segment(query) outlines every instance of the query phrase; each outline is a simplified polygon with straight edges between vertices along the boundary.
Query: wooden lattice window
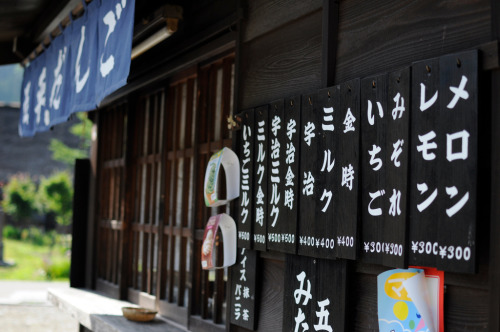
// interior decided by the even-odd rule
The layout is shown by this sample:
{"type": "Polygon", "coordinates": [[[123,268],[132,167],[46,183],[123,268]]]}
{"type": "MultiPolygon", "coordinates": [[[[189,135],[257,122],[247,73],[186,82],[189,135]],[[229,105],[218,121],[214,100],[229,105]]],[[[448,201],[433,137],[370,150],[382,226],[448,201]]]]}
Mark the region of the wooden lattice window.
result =
{"type": "MultiPolygon", "coordinates": [[[[191,315],[196,315],[205,320],[209,319],[215,324],[225,324],[226,290],[227,270],[206,271],[201,269],[201,251],[203,231],[208,218],[213,215],[224,212],[229,213],[229,209],[225,206],[211,209],[204,207],[203,193],[203,183],[205,168],[211,155],[225,146],[231,148],[231,134],[227,127],[227,117],[231,114],[233,106],[234,58],[230,56],[202,67],[199,74],[199,115],[196,122],[196,127],[198,147],[198,165],[196,169],[197,175],[195,205],[198,211],[195,215],[194,248],[193,254],[194,267],[191,315]]],[[[192,325],[201,324],[198,320],[192,319],[192,325]]],[[[218,250],[219,257],[223,250],[218,250]]],[[[201,331],[204,325],[200,325],[201,331]]]]}
{"type": "Polygon", "coordinates": [[[138,102],[138,106],[134,115],[134,141],[129,143],[133,147],[132,170],[133,178],[129,180],[134,182],[132,188],[134,194],[132,198],[134,209],[132,209],[133,216],[131,220],[131,242],[130,246],[131,254],[131,267],[129,271],[129,299],[135,302],[140,302],[150,307],[155,307],[154,297],[143,296],[139,298],[141,292],[153,296],[157,295],[158,266],[160,250],[159,240],[160,242],[159,230],[162,217],[161,212],[161,190],[163,171],[162,161],[164,138],[164,115],[165,95],[164,90],[160,89],[141,98],[138,102]]]}
{"type": "Polygon", "coordinates": [[[99,194],[98,232],[97,263],[97,285],[99,289],[104,288],[108,292],[112,290],[115,297],[119,296],[118,286],[121,282],[123,263],[123,222],[125,211],[124,199],[125,195],[125,143],[127,138],[126,129],[126,104],[122,104],[104,111],[100,114],[98,135],[100,142],[107,142],[99,146],[99,172],[98,176],[99,194]],[[111,287],[103,287],[105,285],[111,287]]]}
{"type": "Polygon", "coordinates": [[[195,70],[191,70],[173,79],[168,89],[166,109],[167,127],[165,158],[165,206],[162,247],[161,278],[161,287],[159,307],[161,313],[187,326],[189,297],[189,289],[191,274],[191,246],[193,211],[192,207],[193,195],[193,181],[195,132],[194,121],[196,117],[197,79],[195,70]]]}
{"type": "Polygon", "coordinates": [[[229,212],[229,207],[205,208],[202,192],[206,165],[211,155],[225,146],[231,147],[231,134],[226,125],[233,108],[234,56],[229,55],[203,65],[190,68],[170,78],[167,85],[151,90],[136,98],[129,96],[127,104],[130,109],[127,114],[123,106],[104,112],[100,120],[100,199],[99,242],[97,254],[102,253],[99,263],[98,279],[106,281],[107,291],[116,285],[116,295],[147,307],[158,309],[161,314],[195,331],[224,330],[226,304],[225,297],[227,269],[208,272],[201,269],[201,249],[204,227],[209,217],[218,213],[229,212]]]}

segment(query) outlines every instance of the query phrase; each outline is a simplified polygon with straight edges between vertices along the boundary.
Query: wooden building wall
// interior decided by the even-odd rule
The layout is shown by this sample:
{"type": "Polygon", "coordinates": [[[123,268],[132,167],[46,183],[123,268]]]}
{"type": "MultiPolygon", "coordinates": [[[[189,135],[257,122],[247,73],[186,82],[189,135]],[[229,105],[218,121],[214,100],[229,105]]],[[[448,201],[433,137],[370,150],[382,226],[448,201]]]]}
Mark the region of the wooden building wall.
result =
{"type": "MultiPolygon", "coordinates": [[[[306,93],[355,78],[360,78],[409,66],[412,62],[475,48],[485,49],[484,45],[498,39],[498,5],[487,0],[467,1],[422,0],[416,1],[381,0],[377,1],[347,0],[338,2],[317,0],[290,1],[278,0],[254,0],[245,2],[245,18],[242,22],[238,109],[242,110],[262,105],[278,99],[306,93]],[[325,22],[324,4],[333,14],[333,21],[325,22]],[[328,49],[323,40],[338,41],[336,47],[328,49]],[[324,31],[338,35],[325,38],[324,31]]],[[[480,102],[479,121],[479,183],[477,245],[478,270],[474,275],[445,273],[445,296],[444,301],[445,327],[446,331],[498,331],[499,302],[498,257],[498,231],[497,221],[500,214],[496,203],[489,205],[498,199],[498,153],[491,148],[500,140],[494,128],[498,128],[498,97],[489,90],[500,86],[498,70],[481,70],[479,84],[483,98],[480,102]]],[[[348,331],[378,331],[376,275],[391,268],[351,260],[348,267],[349,281],[347,313],[348,331]]],[[[258,313],[258,331],[282,331],[285,255],[268,252],[260,255],[260,295],[257,301],[258,313]]],[[[231,326],[230,331],[247,331],[237,326],[231,326]]],[[[484,68],[488,59],[480,63],[484,68]]],[[[480,55],[487,59],[486,51],[480,55]]]]}

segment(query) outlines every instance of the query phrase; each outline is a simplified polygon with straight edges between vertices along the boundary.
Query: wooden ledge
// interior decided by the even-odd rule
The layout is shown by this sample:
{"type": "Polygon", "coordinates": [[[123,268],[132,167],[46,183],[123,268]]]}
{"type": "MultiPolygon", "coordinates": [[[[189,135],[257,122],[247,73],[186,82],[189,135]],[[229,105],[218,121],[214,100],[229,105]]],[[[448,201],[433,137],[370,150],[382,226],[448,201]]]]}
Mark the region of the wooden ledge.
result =
{"type": "Polygon", "coordinates": [[[48,289],[48,300],[56,307],[78,320],[81,325],[94,332],[115,332],[128,331],[135,332],[139,331],[152,332],[186,332],[186,330],[175,326],[157,316],[153,321],[145,323],[134,322],[130,321],[123,317],[121,308],[127,306],[136,306],[128,302],[116,300],[109,298],[92,291],[73,288],[67,289],[48,289]]]}

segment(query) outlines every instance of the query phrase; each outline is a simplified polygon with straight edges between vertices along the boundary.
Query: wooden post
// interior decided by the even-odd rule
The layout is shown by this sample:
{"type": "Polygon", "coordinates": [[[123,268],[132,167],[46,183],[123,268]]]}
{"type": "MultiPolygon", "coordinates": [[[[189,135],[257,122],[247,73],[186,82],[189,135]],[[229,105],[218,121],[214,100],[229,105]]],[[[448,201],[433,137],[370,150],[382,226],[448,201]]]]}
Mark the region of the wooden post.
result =
{"type": "MultiPolygon", "coordinates": [[[[500,96],[497,91],[500,91],[500,70],[498,67],[491,72],[491,140],[491,153],[490,157],[491,165],[491,177],[490,181],[491,185],[490,200],[491,205],[490,218],[490,236],[489,285],[489,292],[490,296],[489,305],[489,318],[488,331],[500,331],[500,281],[500,241],[498,241],[498,234],[500,234],[500,207],[497,201],[500,196],[500,154],[497,147],[500,141],[500,96]]],[[[491,28],[492,40],[497,42],[500,37],[500,5],[497,1],[491,0],[491,28]]]]}
{"type": "Polygon", "coordinates": [[[326,88],[334,84],[335,80],[336,57],[338,37],[339,17],[339,1],[337,0],[332,1],[328,0],[324,0],[323,3],[322,32],[322,86],[326,88]]]}
{"type": "Polygon", "coordinates": [[[73,209],[72,241],[71,256],[70,283],[70,287],[85,287],[85,266],[87,250],[87,230],[89,199],[89,193],[90,163],[89,159],[77,159],[75,163],[74,188],[73,209]]]}
{"type": "Polygon", "coordinates": [[[498,145],[500,142],[500,97],[498,93],[500,90],[500,70],[496,69],[491,74],[491,189],[490,240],[490,254],[489,271],[490,285],[489,322],[488,331],[500,331],[500,319],[499,315],[500,309],[500,241],[497,240],[500,233],[500,207],[497,201],[500,196],[500,154],[498,150],[498,145]]]}

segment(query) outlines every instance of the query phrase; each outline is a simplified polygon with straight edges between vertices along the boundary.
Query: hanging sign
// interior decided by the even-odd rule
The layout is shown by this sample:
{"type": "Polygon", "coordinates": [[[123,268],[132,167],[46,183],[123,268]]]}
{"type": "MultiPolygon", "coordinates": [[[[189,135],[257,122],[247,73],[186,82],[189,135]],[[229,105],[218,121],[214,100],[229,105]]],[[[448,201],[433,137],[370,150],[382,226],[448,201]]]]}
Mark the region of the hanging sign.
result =
{"type": "Polygon", "coordinates": [[[344,84],[321,90],[316,94],[305,96],[302,101],[300,168],[301,172],[300,208],[298,254],[324,258],[355,258],[357,245],[359,154],[360,129],[359,102],[359,79],[344,84]]]}
{"type": "Polygon", "coordinates": [[[81,18],[73,20],[70,13],[71,24],[64,29],[61,35],[55,38],[43,53],[39,56],[25,69],[21,91],[21,112],[19,124],[19,136],[32,136],[37,132],[45,131],[54,125],[66,121],[73,112],[94,110],[104,97],[126,84],[130,66],[135,4],[134,0],[123,0],[105,1],[95,0],[88,4],[83,0],[84,12],[81,18]]]}
{"type": "Polygon", "coordinates": [[[326,258],[334,258],[336,254],[335,242],[336,238],[332,200],[335,183],[334,179],[336,160],[336,152],[333,145],[336,122],[335,112],[338,108],[338,86],[331,89],[335,97],[328,98],[328,91],[322,90],[317,93],[303,96],[301,113],[300,180],[300,208],[298,254],[326,258]]]}
{"type": "Polygon", "coordinates": [[[239,196],[240,182],[240,167],[237,155],[229,148],[226,147],[212,155],[208,163],[205,175],[204,184],[204,197],[206,206],[213,207],[223,205],[239,196]],[[221,168],[221,164],[225,172],[226,178],[226,199],[219,199],[219,172],[221,168]]]}
{"type": "Polygon", "coordinates": [[[231,274],[230,313],[230,322],[235,325],[243,327],[249,330],[255,330],[257,321],[256,299],[257,253],[258,252],[244,249],[238,249],[237,263],[229,269],[231,274]]]}
{"type": "Polygon", "coordinates": [[[478,55],[476,50],[462,53],[450,55],[436,59],[415,63],[412,67],[412,134],[410,198],[411,207],[409,241],[409,263],[413,265],[431,266],[447,271],[471,273],[475,271],[476,231],[477,164],[478,70],[478,55]]]}
{"type": "Polygon", "coordinates": [[[201,264],[203,269],[209,270],[218,269],[230,266],[234,264],[236,260],[236,225],[233,219],[227,214],[223,213],[215,216],[210,217],[205,228],[201,253],[201,264]],[[219,228],[222,234],[223,242],[223,261],[222,265],[216,265],[214,252],[217,244],[216,238],[219,228]]]}
{"type": "Polygon", "coordinates": [[[254,129],[254,109],[244,111],[239,115],[242,120],[241,129],[239,132],[239,138],[240,174],[241,178],[240,183],[239,211],[238,224],[238,247],[250,249],[252,244],[251,240],[252,232],[253,210],[254,184],[253,186],[254,172],[254,129]]]}
{"type": "Polygon", "coordinates": [[[340,102],[338,113],[334,116],[338,117],[338,127],[334,137],[334,144],[336,151],[336,161],[338,164],[335,174],[335,182],[333,194],[335,232],[337,241],[336,255],[340,258],[353,259],[357,258],[356,251],[358,244],[358,207],[360,164],[359,152],[361,127],[359,97],[360,93],[360,81],[357,79],[340,85],[340,102]]]}
{"type": "Polygon", "coordinates": [[[409,68],[397,72],[368,78],[361,80],[362,138],[361,154],[362,166],[362,225],[363,259],[367,262],[397,267],[404,267],[406,254],[406,222],[407,218],[406,207],[409,140],[409,68]]]}
{"type": "Polygon", "coordinates": [[[254,166],[253,187],[255,191],[253,218],[253,238],[252,236],[253,249],[261,251],[266,251],[266,234],[269,218],[267,205],[269,196],[268,191],[268,176],[269,172],[268,161],[270,154],[268,148],[268,133],[269,129],[268,112],[268,106],[266,105],[255,109],[255,121],[254,128],[255,132],[254,143],[254,166]]]}
{"type": "Polygon", "coordinates": [[[126,84],[130,69],[132,43],[126,38],[133,35],[134,23],[135,1],[125,0],[100,0],[99,16],[98,23],[98,47],[97,70],[95,86],[96,94],[96,100],[98,104],[108,95],[115,91],[126,84]]]}
{"type": "Polygon", "coordinates": [[[241,167],[242,176],[239,229],[239,246],[247,248],[251,247],[252,227],[256,228],[259,224],[244,223],[248,220],[261,220],[253,214],[262,213],[250,207],[267,195],[267,249],[306,256],[331,259],[338,258],[356,259],[359,255],[364,262],[402,268],[407,264],[434,267],[444,271],[473,273],[475,269],[478,125],[478,57],[477,50],[414,63],[411,67],[363,79],[357,79],[313,93],[274,102],[258,109],[268,111],[268,118],[251,110],[244,112],[240,143],[240,157],[246,161],[241,167]],[[267,173],[267,193],[259,179],[264,169],[267,173]],[[267,168],[253,159],[261,158],[267,158],[267,168]],[[258,142],[266,140],[267,145],[257,146],[258,142]],[[256,138],[260,131],[262,138],[256,138]]]}
{"type": "Polygon", "coordinates": [[[271,117],[273,121],[276,134],[273,138],[275,150],[277,146],[277,152],[273,152],[271,164],[275,173],[271,175],[280,180],[277,184],[278,192],[278,204],[273,204],[271,210],[274,208],[276,216],[272,223],[268,227],[268,249],[281,252],[295,254],[297,241],[297,223],[298,203],[297,199],[299,187],[299,166],[300,160],[299,156],[300,138],[300,96],[273,102],[270,106],[271,117]]]}
{"type": "Polygon", "coordinates": [[[346,331],[346,312],[347,276],[345,260],[325,260],[306,257],[287,255],[286,264],[283,310],[283,331],[334,331],[339,332],[346,331]]]}

